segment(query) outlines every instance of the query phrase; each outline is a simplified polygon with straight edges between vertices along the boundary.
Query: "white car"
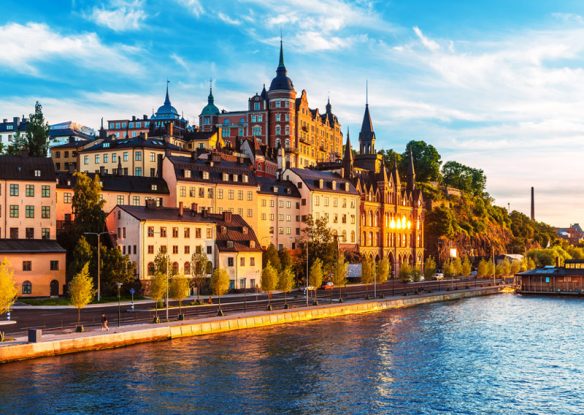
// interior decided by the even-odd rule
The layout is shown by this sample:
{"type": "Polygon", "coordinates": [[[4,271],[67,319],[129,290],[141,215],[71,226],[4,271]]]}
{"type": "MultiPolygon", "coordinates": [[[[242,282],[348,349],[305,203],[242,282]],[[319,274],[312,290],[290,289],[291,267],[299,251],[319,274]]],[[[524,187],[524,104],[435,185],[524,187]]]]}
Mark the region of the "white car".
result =
{"type": "Polygon", "coordinates": [[[434,280],[443,280],[444,278],[444,274],[440,272],[438,272],[434,274],[433,277],[434,280]]]}

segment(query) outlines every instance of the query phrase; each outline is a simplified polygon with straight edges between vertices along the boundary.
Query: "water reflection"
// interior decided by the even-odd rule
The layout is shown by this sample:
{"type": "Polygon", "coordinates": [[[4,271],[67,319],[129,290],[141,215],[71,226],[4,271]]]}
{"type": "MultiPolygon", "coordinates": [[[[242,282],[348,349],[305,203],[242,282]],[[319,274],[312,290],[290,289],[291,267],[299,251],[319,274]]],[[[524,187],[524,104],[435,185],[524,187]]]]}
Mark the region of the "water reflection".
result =
{"type": "Polygon", "coordinates": [[[481,298],[328,320],[150,344],[115,350],[74,355],[5,365],[0,367],[0,414],[114,414],[125,413],[158,414],[489,414],[581,414],[584,407],[584,359],[579,351],[584,339],[584,323],[580,319],[584,306],[580,299],[521,298],[508,295],[481,298]]]}

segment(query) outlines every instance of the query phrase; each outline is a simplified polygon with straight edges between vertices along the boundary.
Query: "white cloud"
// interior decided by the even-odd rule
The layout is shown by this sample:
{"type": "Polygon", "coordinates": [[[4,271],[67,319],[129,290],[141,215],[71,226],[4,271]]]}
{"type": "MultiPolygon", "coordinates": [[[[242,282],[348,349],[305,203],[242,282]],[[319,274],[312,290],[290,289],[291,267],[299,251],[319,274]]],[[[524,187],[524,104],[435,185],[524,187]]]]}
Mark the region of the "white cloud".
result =
{"type": "Polygon", "coordinates": [[[200,1],[201,0],[177,0],[178,3],[184,7],[191,13],[195,16],[197,17],[201,16],[204,12],[204,9],[200,1]]]}
{"type": "Polygon", "coordinates": [[[435,41],[425,36],[420,28],[414,25],[413,30],[417,36],[420,40],[423,46],[430,51],[436,51],[440,49],[440,45],[435,41]]]}
{"type": "Polygon", "coordinates": [[[135,30],[139,29],[144,21],[147,17],[146,13],[143,9],[143,0],[128,1],[120,0],[111,0],[108,7],[102,6],[93,8],[90,14],[85,17],[98,25],[103,26],[115,31],[122,31],[135,30]]]}
{"type": "Polygon", "coordinates": [[[0,57],[0,67],[9,69],[18,72],[40,77],[46,75],[38,69],[40,63],[58,59],[81,67],[125,74],[139,74],[142,70],[132,57],[139,50],[123,45],[105,45],[95,33],[87,33],[72,35],[63,35],[53,30],[49,26],[39,23],[28,23],[24,25],[16,23],[10,23],[0,27],[0,43],[4,49],[0,57]]]}
{"type": "Polygon", "coordinates": [[[223,12],[219,12],[217,15],[220,20],[227,24],[237,26],[241,24],[241,21],[237,19],[232,18],[224,13],[223,12]]]}

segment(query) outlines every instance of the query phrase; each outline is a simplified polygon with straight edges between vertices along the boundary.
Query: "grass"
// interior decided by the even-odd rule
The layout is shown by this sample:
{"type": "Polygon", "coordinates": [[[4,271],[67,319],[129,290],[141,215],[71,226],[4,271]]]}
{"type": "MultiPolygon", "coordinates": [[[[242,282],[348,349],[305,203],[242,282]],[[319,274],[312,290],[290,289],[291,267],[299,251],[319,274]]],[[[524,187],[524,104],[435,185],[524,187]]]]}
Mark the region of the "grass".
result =
{"type": "MultiPolygon", "coordinates": [[[[55,306],[70,305],[70,300],[66,297],[60,297],[56,298],[22,298],[18,299],[19,302],[30,305],[37,306],[55,306]]],[[[102,297],[99,303],[96,298],[91,304],[100,304],[113,302],[117,302],[117,296],[112,296],[110,297],[102,297]]],[[[122,296],[120,301],[131,301],[131,296],[122,296]]],[[[140,300],[145,297],[139,296],[134,296],[134,300],[140,300]]]]}

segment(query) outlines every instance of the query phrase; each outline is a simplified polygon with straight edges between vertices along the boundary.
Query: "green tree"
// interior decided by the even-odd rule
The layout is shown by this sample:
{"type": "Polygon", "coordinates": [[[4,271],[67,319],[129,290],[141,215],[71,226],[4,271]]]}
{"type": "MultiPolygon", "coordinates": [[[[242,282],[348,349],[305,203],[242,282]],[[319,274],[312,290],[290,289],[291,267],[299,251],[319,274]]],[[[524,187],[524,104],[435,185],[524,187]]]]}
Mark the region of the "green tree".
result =
{"type": "Polygon", "coordinates": [[[213,294],[219,297],[219,314],[223,314],[220,301],[222,296],[228,291],[229,287],[229,276],[228,272],[224,269],[218,267],[213,271],[210,282],[210,286],[213,294]]]}
{"type": "Polygon", "coordinates": [[[28,152],[29,156],[46,157],[48,153],[49,141],[49,126],[44,117],[41,104],[37,101],[35,104],[35,110],[34,114],[30,114],[30,119],[26,126],[26,139],[28,152]]]}
{"type": "Polygon", "coordinates": [[[432,256],[428,256],[425,261],[424,268],[424,276],[426,280],[430,280],[434,275],[436,272],[436,262],[432,256]]]}
{"type": "Polygon", "coordinates": [[[94,293],[93,281],[89,274],[89,265],[87,262],[83,267],[80,272],[75,275],[69,284],[70,303],[77,309],[77,330],[82,331],[83,329],[81,325],[80,313],[82,308],[83,308],[92,301],[94,293]]]}
{"type": "MultiPolygon", "coordinates": [[[[402,161],[402,155],[399,153],[391,149],[387,149],[385,150],[381,150],[380,153],[383,157],[384,162],[386,166],[393,166],[396,164],[401,167],[402,161]]],[[[401,171],[401,176],[405,176],[405,171],[401,171]]]]}
{"type": "Polygon", "coordinates": [[[335,270],[333,274],[333,281],[334,285],[339,287],[339,298],[342,299],[342,287],[346,286],[347,280],[347,276],[349,267],[349,263],[345,259],[343,255],[339,255],[337,259],[335,270]]]}
{"type": "Polygon", "coordinates": [[[123,255],[117,247],[108,248],[102,247],[103,251],[101,257],[102,265],[102,269],[101,273],[102,277],[102,283],[107,291],[111,294],[116,292],[117,288],[117,283],[121,283],[125,286],[131,285],[135,280],[136,271],[134,263],[130,259],[128,255],[123,255]]]}
{"type": "Polygon", "coordinates": [[[414,165],[417,181],[421,182],[440,181],[441,177],[440,173],[441,157],[435,147],[423,141],[418,141],[412,140],[406,145],[406,149],[401,158],[400,171],[405,173],[410,162],[410,150],[414,159],[414,165]]]}
{"type": "Polygon", "coordinates": [[[399,270],[399,277],[402,282],[412,282],[413,278],[413,270],[411,266],[406,262],[404,262],[401,266],[399,270]]]}
{"type": "Polygon", "coordinates": [[[278,289],[284,292],[285,305],[287,308],[287,296],[286,298],[287,293],[291,291],[293,287],[294,283],[294,274],[291,266],[287,266],[287,267],[283,269],[279,276],[278,281],[278,289]]]}
{"type": "Polygon", "coordinates": [[[284,248],[279,251],[280,264],[280,268],[281,270],[285,270],[286,268],[294,266],[293,265],[293,259],[291,255],[289,250],[285,248],[284,248]]]}
{"type": "Polygon", "coordinates": [[[14,273],[7,259],[5,259],[0,262],[0,315],[7,313],[16,300],[18,292],[14,278],[14,273]]]}
{"type": "Polygon", "coordinates": [[[309,277],[309,284],[317,289],[322,285],[323,281],[323,275],[322,262],[320,259],[316,259],[312,264],[310,268],[309,277]]]}
{"type": "Polygon", "coordinates": [[[361,265],[361,282],[364,284],[369,284],[373,282],[374,278],[374,264],[372,259],[366,256],[362,258],[361,265]]]}
{"type": "Polygon", "coordinates": [[[468,257],[464,257],[466,258],[462,261],[461,268],[461,275],[464,277],[469,277],[472,271],[472,265],[468,257]]]}
{"type": "Polygon", "coordinates": [[[271,310],[271,294],[276,288],[278,284],[278,273],[276,269],[272,265],[270,261],[268,261],[267,265],[263,268],[261,276],[261,286],[262,290],[268,293],[268,297],[269,301],[268,306],[271,310]]]}
{"type": "Polygon", "coordinates": [[[376,278],[378,283],[382,283],[388,280],[389,275],[390,271],[390,266],[388,258],[384,258],[377,262],[376,269],[376,278]]]}
{"type": "Polygon", "coordinates": [[[447,259],[443,264],[443,272],[445,277],[448,278],[454,278],[456,275],[456,269],[453,263],[452,259],[447,259]]]}
{"type": "Polygon", "coordinates": [[[20,131],[17,131],[14,136],[11,144],[7,146],[6,150],[6,154],[15,156],[18,155],[24,155],[28,154],[27,141],[20,131]]]}
{"type": "Polygon", "coordinates": [[[211,264],[206,254],[203,253],[203,247],[199,246],[191,256],[191,263],[192,281],[196,288],[197,292],[197,302],[200,303],[200,292],[202,288],[203,283],[207,277],[206,276],[210,273],[208,269],[210,264],[211,264]]]}
{"type": "Polygon", "coordinates": [[[309,214],[305,221],[306,226],[304,230],[305,239],[300,244],[301,249],[296,268],[297,274],[306,277],[306,241],[308,238],[308,246],[309,264],[313,264],[318,259],[320,259],[322,271],[333,272],[337,256],[337,246],[335,238],[331,230],[328,226],[328,220],[324,217],[315,220],[309,214]]]}
{"type": "Polygon", "coordinates": [[[422,278],[423,274],[421,270],[418,266],[414,266],[412,269],[412,278],[414,282],[418,282],[422,280],[422,278]]]}
{"type": "Polygon", "coordinates": [[[159,322],[158,313],[158,308],[159,304],[166,296],[167,291],[169,288],[168,286],[169,282],[166,274],[158,271],[156,271],[153,277],[150,281],[150,297],[154,300],[155,304],[155,322],[159,322]]]}
{"type": "Polygon", "coordinates": [[[171,280],[169,289],[170,291],[170,297],[178,301],[179,305],[179,315],[182,316],[182,304],[183,300],[189,296],[190,292],[190,280],[183,275],[174,275],[171,280]]]}
{"type": "Polygon", "coordinates": [[[443,179],[443,183],[449,186],[454,187],[470,194],[481,195],[484,193],[486,186],[486,176],[482,170],[469,167],[455,161],[447,161],[442,168],[443,179]]]}
{"type": "Polygon", "coordinates": [[[496,266],[494,261],[489,261],[488,264],[489,265],[488,272],[488,277],[492,277],[492,276],[496,275],[496,266]]]}
{"type": "Polygon", "coordinates": [[[278,273],[280,271],[281,265],[279,253],[275,245],[271,243],[263,254],[262,257],[263,267],[266,267],[269,262],[272,266],[278,273]]]}
{"type": "Polygon", "coordinates": [[[69,264],[67,271],[70,279],[81,271],[86,264],[91,262],[93,258],[93,251],[91,246],[88,242],[85,236],[81,236],[78,241],[73,250],[72,259],[69,264]]]}
{"type": "Polygon", "coordinates": [[[169,267],[170,261],[170,257],[167,253],[163,253],[161,248],[159,248],[159,250],[157,254],[154,259],[155,273],[160,273],[165,275],[166,277],[167,271],[167,267],[169,267]]]}
{"type": "Polygon", "coordinates": [[[74,222],[76,230],[78,236],[80,236],[85,232],[103,232],[105,225],[105,215],[103,208],[105,201],[101,199],[102,186],[98,175],[96,174],[92,179],[86,174],[81,172],[74,173],[76,180],[73,189],[72,207],[75,217],[74,222]]]}

